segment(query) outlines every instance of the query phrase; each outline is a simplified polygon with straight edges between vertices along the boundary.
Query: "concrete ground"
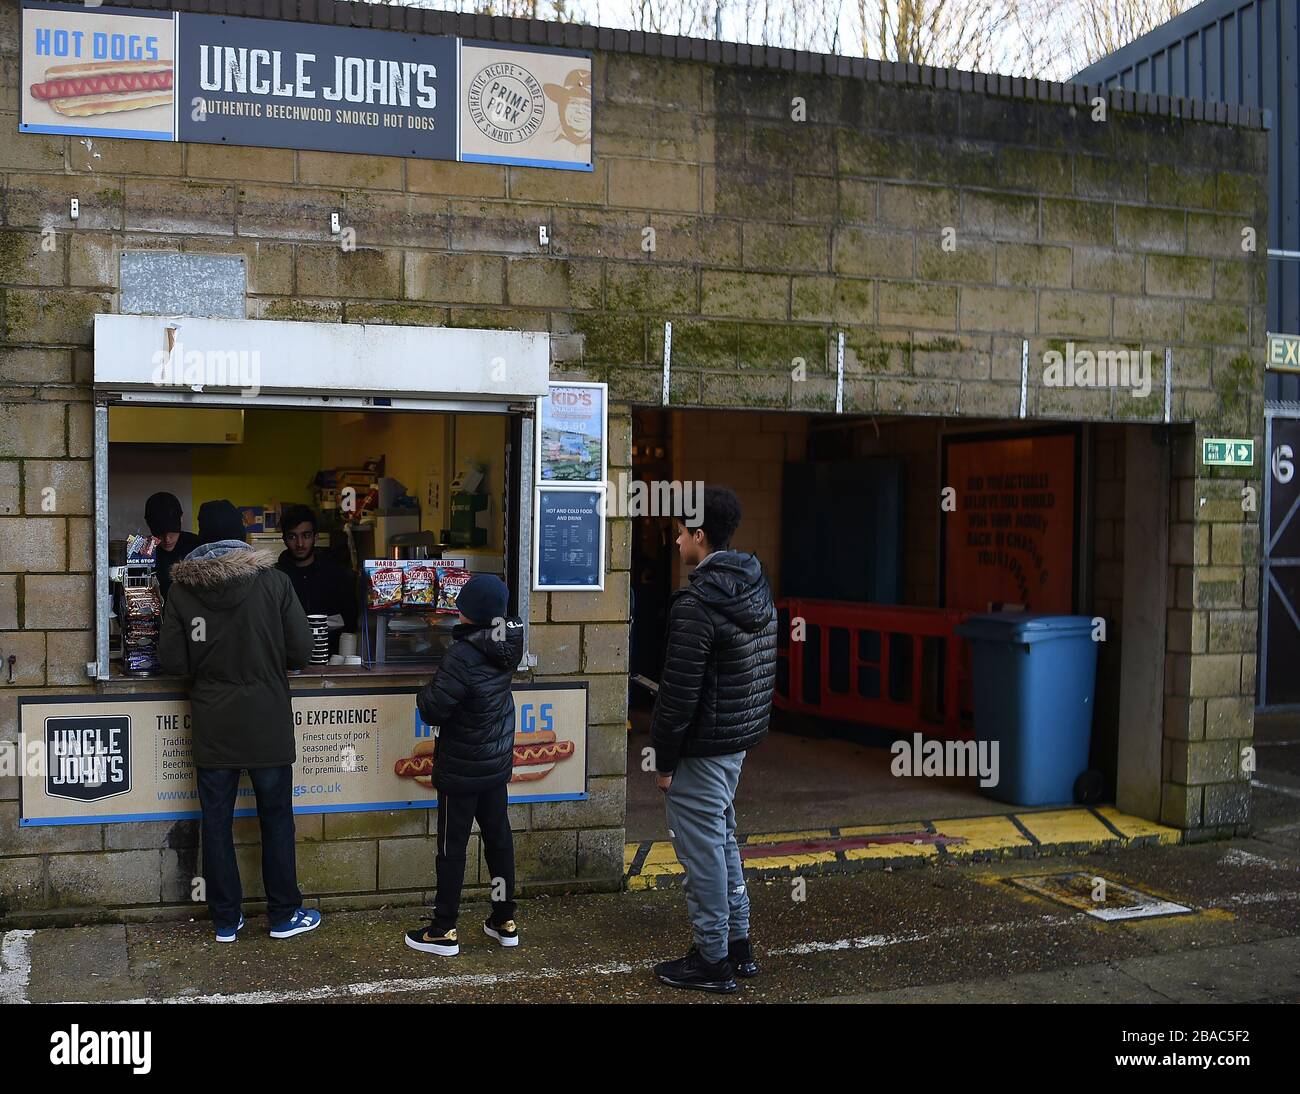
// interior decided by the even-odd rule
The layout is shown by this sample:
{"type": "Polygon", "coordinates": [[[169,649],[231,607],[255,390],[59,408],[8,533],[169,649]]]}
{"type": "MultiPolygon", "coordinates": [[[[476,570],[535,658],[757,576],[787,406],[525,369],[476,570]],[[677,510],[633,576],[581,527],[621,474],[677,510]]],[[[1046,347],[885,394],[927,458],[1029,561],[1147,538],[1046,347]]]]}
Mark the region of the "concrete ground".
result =
{"type": "Polygon", "coordinates": [[[526,900],[520,903],[521,948],[503,951],[480,932],[484,905],[467,905],[461,919],[463,954],[454,960],[425,956],[404,947],[401,931],[418,923],[410,909],[329,914],[318,932],[279,943],[268,938],[264,916],[253,916],[236,945],[218,945],[206,921],[7,931],[0,940],[0,1003],[124,1001],[678,1002],[736,1006],[749,1002],[1300,1002],[1300,718],[1259,720],[1254,835],[1227,843],[1139,846],[1039,859],[936,859],[934,865],[839,875],[752,879],[753,938],[763,973],[729,998],[679,992],[657,983],[650,970],[655,961],[682,954],[689,941],[684,898],[678,887],[526,900]],[[1186,907],[1186,912],[1153,918],[1104,921],[1089,913],[1115,904],[1070,906],[1010,884],[1013,878],[1062,872],[1123,884],[1186,907]]]}
{"type": "Polygon", "coordinates": [[[139,1001],[577,1002],[948,1001],[1139,1001],[1300,1002],[1300,854],[1276,844],[1247,840],[1226,844],[1147,848],[1036,863],[1020,861],[808,878],[801,896],[792,879],[752,882],[753,936],[764,972],[727,999],[671,990],[652,978],[653,962],[682,953],[689,941],[683,895],[675,889],[525,901],[519,911],[523,943],[517,950],[501,950],[478,928],[483,906],[468,906],[462,918],[462,955],[454,960],[424,956],[403,946],[401,932],[417,923],[409,911],[330,914],[317,932],[290,941],[270,941],[262,917],[254,917],[236,945],[217,945],[206,922],[54,929],[5,935],[0,1002],[139,1001]],[[1061,869],[1080,869],[1190,906],[1186,915],[1109,923],[1009,886],[1008,877],[1061,869]]]}
{"type": "MultiPolygon", "coordinates": [[[[821,740],[774,730],[747,756],[736,800],[739,823],[745,832],[766,832],[881,823],[925,817],[953,817],[1018,812],[1020,807],[999,802],[979,792],[975,778],[895,778],[888,769],[893,755],[886,749],[828,737],[821,740]]],[[[634,710],[628,744],[628,773],[626,831],[629,843],[666,837],[663,798],[652,775],[641,770],[642,750],[650,745],[648,711],[634,710]]]]}

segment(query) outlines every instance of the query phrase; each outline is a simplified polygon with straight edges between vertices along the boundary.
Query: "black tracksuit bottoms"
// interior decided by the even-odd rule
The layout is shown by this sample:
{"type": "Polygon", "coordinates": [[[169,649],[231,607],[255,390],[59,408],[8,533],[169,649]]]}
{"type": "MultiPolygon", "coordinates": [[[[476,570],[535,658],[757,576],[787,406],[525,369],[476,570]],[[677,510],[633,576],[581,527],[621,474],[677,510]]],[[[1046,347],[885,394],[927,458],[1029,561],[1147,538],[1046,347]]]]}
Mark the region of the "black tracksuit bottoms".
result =
{"type": "Polygon", "coordinates": [[[467,848],[473,822],[477,820],[490,876],[487,880],[492,900],[492,919],[495,924],[514,918],[516,905],[514,900],[515,878],[513,839],[507,811],[508,783],[473,794],[446,794],[439,792],[437,810],[436,893],[434,908],[434,929],[445,930],[456,927],[465,873],[467,848]]]}

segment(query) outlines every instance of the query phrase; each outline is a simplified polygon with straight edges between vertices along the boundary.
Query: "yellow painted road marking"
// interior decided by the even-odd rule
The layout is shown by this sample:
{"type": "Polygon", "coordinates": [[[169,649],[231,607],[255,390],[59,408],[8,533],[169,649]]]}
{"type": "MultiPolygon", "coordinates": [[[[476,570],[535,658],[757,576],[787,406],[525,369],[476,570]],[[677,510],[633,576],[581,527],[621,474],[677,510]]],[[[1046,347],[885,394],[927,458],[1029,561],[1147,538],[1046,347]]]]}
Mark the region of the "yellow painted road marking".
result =
{"type": "Polygon", "coordinates": [[[951,854],[964,855],[999,850],[1031,847],[1032,843],[1007,816],[996,815],[985,817],[934,821],[936,832],[946,836],[963,838],[963,843],[950,845],[948,849],[951,854]]]}
{"type": "MultiPolygon", "coordinates": [[[[1124,835],[1120,837],[1085,807],[1016,813],[1017,819],[1039,840],[1038,852],[1049,852],[1064,845],[1072,848],[1124,845],[1136,839],[1175,843],[1182,841],[1180,831],[1138,818],[1105,805],[1095,811],[1124,835]]],[[[1033,848],[1033,844],[1006,813],[987,816],[838,827],[838,837],[846,839],[925,831],[929,825],[938,836],[960,840],[946,845],[948,854],[960,857],[1033,848]]],[[[940,850],[933,841],[920,844],[902,841],[841,850],[796,851],[745,859],[745,869],[756,871],[786,870],[832,864],[838,861],[936,859],[940,850]]],[[[638,890],[653,887],[659,879],[680,876],[685,871],[676,858],[671,840],[652,841],[636,875],[629,875],[627,887],[638,890]]],[[[738,837],[742,847],[760,848],[764,845],[834,839],[829,828],[805,831],[762,833],[738,837]]],[[[642,843],[625,846],[625,869],[631,871],[642,843]]]]}
{"type": "Polygon", "coordinates": [[[890,834],[925,830],[925,821],[913,821],[873,825],[842,827],[839,830],[841,837],[853,837],[867,835],[890,834]]]}
{"type": "Polygon", "coordinates": [[[768,833],[745,836],[742,842],[746,845],[802,841],[832,838],[831,829],[821,829],[817,830],[768,833]]]}
{"type": "Polygon", "coordinates": [[[919,857],[934,857],[938,855],[937,845],[930,843],[917,844],[907,843],[889,843],[887,844],[878,844],[862,848],[855,848],[844,851],[844,859],[853,861],[862,860],[919,857]]]}
{"type": "Polygon", "coordinates": [[[1145,819],[1123,813],[1111,806],[1101,806],[1096,808],[1096,812],[1104,817],[1128,838],[1132,839],[1151,836],[1157,837],[1157,841],[1163,844],[1176,844],[1181,842],[1182,833],[1178,829],[1161,825],[1145,819]]]}
{"type": "Polygon", "coordinates": [[[1119,838],[1085,808],[1017,814],[1017,818],[1043,845],[1060,844],[1098,844],[1119,842],[1119,838]]]}
{"type": "Polygon", "coordinates": [[[668,863],[676,863],[677,861],[672,843],[668,841],[656,841],[652,845],[644,860],[644,865],[660,865],[668,863]]]}
{"type": "Polygon", "coordinates": [[[745,859],[743,864],[746,868],[757,869],[786,869],[836,861],[836,854],[832,851],[827,852],[800,853],[769,857],[745,859]]]}

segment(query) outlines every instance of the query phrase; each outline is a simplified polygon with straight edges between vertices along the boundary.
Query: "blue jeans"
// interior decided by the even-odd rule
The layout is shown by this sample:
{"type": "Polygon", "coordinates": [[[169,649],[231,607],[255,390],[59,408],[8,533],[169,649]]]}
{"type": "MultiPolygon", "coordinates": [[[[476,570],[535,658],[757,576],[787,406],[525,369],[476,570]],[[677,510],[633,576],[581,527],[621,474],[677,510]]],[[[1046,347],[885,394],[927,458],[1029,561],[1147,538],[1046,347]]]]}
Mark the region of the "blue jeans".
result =
{"type": "MultiPolygon", "coordinates": [[[[241,769],[196,767],[198,790],[202,813],[201,830],[202,865],[207,901],[212,920],[219,929],[236,926],[241,914],[242,889],[231,828],[241,769]]],[[[247,769],[256,795],[261,835],[262,874],[270,922],[274,924],[288,919],[301,907],[302,897],[296,881],[295,831],[292,807],[293,765],[247,769]]]]}

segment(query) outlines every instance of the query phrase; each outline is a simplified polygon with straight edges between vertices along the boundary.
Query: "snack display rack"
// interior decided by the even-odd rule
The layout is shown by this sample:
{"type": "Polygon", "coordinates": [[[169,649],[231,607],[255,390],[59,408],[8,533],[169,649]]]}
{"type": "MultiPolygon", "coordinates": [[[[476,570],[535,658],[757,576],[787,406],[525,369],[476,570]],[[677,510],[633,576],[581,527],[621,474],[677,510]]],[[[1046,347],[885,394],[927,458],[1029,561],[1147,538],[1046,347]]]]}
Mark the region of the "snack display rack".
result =
{"type": "Polygon", "coordinates": [[[462,559],[369,559],[364,564],[364,592],[362,620],[363,661],[367,666],[434,661],[439,660],[450,641],[451,631],[458,619],[454,598],[469,575],[462,559]]]}
{"type": "Polygon", "coordinates": [[[121,612],[117,615],[122,639],[122,667],[125,675],[140,677],[153,676],[159,669],[158,654],[162,609],[162,602],[154,573],[154,562],[129,563],[121,568],[121,612]]]}

